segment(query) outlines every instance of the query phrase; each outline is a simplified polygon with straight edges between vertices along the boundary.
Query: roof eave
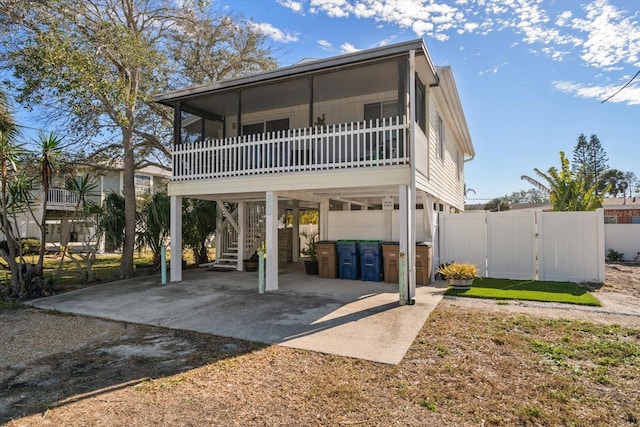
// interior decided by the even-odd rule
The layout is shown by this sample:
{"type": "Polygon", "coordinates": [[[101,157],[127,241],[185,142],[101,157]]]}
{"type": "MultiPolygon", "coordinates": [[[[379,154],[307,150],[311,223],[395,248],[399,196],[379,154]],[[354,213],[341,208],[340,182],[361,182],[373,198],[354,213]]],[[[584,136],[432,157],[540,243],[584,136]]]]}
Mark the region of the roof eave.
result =
{"type": "Polygon", "coordinates": [[[263,82],[296,76],[344,66],[383,58],[397,56],[415,49],[420,51],[425,57],[435,80],[437,75],[435,67],[421,38],[414,40],[362,51],[355,52],[334,57],[300,63],[270,71],[204,85],[181,89],[154,96],[154,101],[162,104],[171,106],[178,100],[213,92],[243,87],[263,82]]]}

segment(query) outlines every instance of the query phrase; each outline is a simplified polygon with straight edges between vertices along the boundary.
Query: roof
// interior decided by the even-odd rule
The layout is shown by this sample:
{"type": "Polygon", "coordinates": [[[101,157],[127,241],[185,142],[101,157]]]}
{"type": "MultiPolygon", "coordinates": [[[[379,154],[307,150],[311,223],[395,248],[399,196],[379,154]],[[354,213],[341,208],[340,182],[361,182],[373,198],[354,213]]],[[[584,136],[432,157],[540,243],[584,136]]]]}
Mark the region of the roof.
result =
{"type": "Polygon", "coordinates": [[[176,90],[155,96],[154,101],[171,106],[175,101],[192,97],[220,91],[259,84],[265,82],[317,72],[334,68],[338,68],[379,59],[403,55],[414,49],[426,58],[427,63],[432,72],[433,76],[437,75],[436,70],[422,40],[414,40],[351,53],[318,60],[306,59],[293,65],[266,72],[258,73],[233,79],[224,80],[209,84],[176,90]]]}
{"type": "Polygon", "coordinates": [[[626,198],[618,197],[608,197],[610,198],[605,197],[603,201],[603,208],[605,209],[609,208],[610,209],[616,208],[617,209],[623,209],[627,208],[629,209],[633,208],[635,209],[640,208],[640,199],[633,197],[624,197],[626,198]]]}

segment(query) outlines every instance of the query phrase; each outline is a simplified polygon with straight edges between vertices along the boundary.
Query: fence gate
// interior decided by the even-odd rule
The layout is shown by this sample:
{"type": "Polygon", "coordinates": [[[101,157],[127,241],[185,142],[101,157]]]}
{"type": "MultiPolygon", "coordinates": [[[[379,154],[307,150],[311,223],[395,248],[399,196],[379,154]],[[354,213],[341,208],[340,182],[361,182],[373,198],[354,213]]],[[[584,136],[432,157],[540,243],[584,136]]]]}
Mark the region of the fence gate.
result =
{"type": "Polygon", "coordinates": [[[454,261],[472,263],[478,266],[479,274],[484,277],[543,280],[604,282],[604,228],[603,209],[592,212],[547,212],[537,211],[473,212],[461,214],[445,214],[441,216],[441,263],[454,261]]]}

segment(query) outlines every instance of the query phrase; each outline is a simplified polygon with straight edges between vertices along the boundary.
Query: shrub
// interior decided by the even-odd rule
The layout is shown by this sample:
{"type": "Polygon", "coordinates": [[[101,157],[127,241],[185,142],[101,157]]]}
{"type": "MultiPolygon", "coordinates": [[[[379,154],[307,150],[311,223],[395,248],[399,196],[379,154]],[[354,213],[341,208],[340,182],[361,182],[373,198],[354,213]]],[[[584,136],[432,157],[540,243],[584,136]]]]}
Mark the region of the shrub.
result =
{"type": "MultiPolygon", "coordinates": [[[[23,255],[35,255],[39,254],[40,246],[40,241],[35,238],[24,238],[19,240],[21,246],[21,250],[23,255]]],[[[0,249],[5,251],[7,254],[9,251],[8,246],[8,242],[5,240],[0,241],[0,249]]]]}
{"type": "Polygon", "coordinates": [[[440,267],[437,271],[443,278],[448,279],[472,279],[477,277],[478,271],[477,267],[472,264],[457,263],[453,262],[455,263],[448,264],[443,267],[440,267]]]}
{"type": "Polygon", "coordinates": [[[624,260],[624,254],[613,249],[608,249],[607,256],[607,260],[612,261],[620,261],[624,260]]]}

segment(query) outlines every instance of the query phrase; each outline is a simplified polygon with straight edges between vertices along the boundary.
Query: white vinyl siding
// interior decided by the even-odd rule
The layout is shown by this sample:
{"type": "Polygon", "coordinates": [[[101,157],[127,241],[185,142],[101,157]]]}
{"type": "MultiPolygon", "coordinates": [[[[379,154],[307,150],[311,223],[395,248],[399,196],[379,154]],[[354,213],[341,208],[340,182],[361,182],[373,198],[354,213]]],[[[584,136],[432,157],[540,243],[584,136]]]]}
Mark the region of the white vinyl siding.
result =
{"type": "Polygon", "coordinates": [[[447,117],[440,113],[441,110],[434,92],[430,90],[428,94],[429,108],[428,140],[429,164],[428,176],[421,171],[416,178],[417,187],[425,191],[446,204],[461,210],[464,210],[464,165],[462,155],[456,142],[454,133],[443,131],[447,126],[447,117]],[[456,153],[459,153],[457,158],[456,153]]]}

